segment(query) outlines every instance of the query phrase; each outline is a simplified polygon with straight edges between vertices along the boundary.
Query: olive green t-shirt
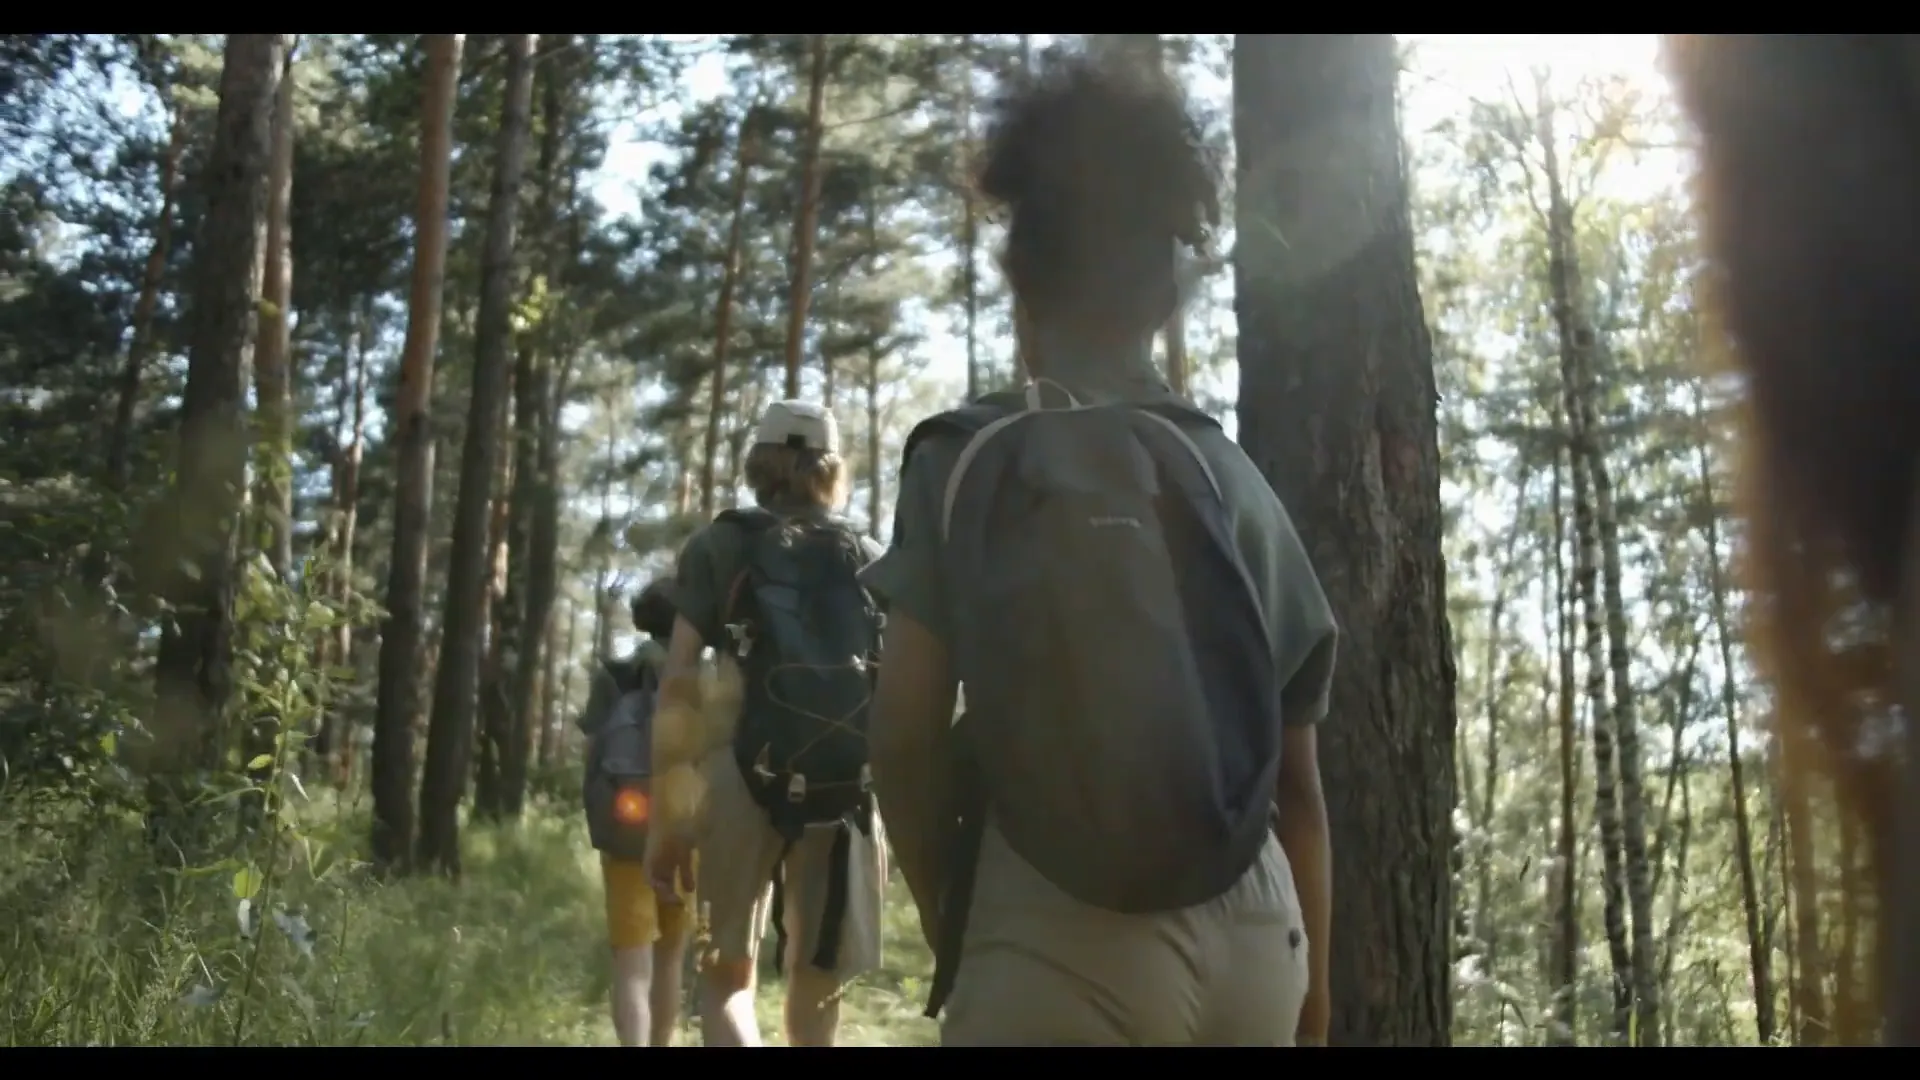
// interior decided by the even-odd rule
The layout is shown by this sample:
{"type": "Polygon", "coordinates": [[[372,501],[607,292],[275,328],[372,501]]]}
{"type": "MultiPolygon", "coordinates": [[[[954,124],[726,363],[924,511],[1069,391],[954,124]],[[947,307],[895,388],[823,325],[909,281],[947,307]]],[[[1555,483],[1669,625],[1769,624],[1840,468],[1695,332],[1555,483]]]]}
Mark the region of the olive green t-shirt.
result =
{"type": "MultiPolygon", "coordinates": [[[[1280,499],[1241,448],[1216,427],[1188,432],[1216,477],[1232,519],[1239,552],[1256,587],[1273,643],[1275,668],[1282,685],[1282,720],[1289,726],[1316,724],[1326,716],[1338,635],[1333,615],[1305,550],[1280,499]]],[[[940,560],[940,521],[947,482],[968,435],[942,434],[923,439],[903,468],[890,549],[862,575],[868,584],[892,609],[915,619],[951,646],[955,613],[950,604],[940,560]]],[[[1178,401],[1150,365],[1141,363],[1101,372],[1048,371],[1048,378],[1066,387],[1083,403],[1178,401]]]]}
{"type": "MultiPolygon", "coordinates": [[[[705,645],[721,647],[726,610],[735,581],[746,567],[750,554],[751,533],[739,523],[718,518],[691,535],[680,552],[671,594],[677,613],[695,627],[705,645]]],[[[828,514],[817,507],[769,507],[771,511],[787,519],[824,519],[828,514]]],[[[881,549],[871,538],[860,537],[868,561],[879,556],[881,549]]]]}

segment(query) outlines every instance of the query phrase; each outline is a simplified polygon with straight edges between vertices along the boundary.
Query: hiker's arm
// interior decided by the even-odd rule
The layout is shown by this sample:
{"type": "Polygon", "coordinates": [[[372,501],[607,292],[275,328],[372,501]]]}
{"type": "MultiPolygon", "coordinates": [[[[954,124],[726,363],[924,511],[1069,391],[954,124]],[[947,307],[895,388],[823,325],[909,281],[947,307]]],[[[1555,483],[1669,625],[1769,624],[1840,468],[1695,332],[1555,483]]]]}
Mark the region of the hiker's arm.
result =
{"type": "Polygon", "coordinates": [[[719,605],[711,527],[694,534],[683,548],[670,592],[676,615],[661,671],[660,687],[652,727],[653,796],[655,809],[647,858],[649,873],[659,895],[667,899],[693,887],[692,850],[705,783],[699,772],[704,722],[700,696],[699,663],[706,642],[701,627],[714,620],[719,605]]]}
{"type": "Polygon", "coordinates": [[[1276,832],[1290,862],[1308,943],[1309,987],[1298,1022],[1296,1038],[1302,1044],[1324,1044],[1330,1019],[1329,963],[1331,916],[1331,844],[1317,758],[1316,727],[1296,724],[1284,730],[1281,772],[1277,793],[1278,822],[1276,832]]]}
{"type": "Polygon", "coordinates": [[[1279,526],[1259,559],[1265,593],[1265,608],[1273,638],[1275,669],[1281,679],[1282,760],[1275,795],[1278,837],[1291,865],[1308,942],[1309,985],[1295,1036],[1300,1045],[1324,1044],[1330,1019],[1329,965],[1331,950],[1332,856],[1325,802],[1317,755],[1317,726],[1328,716],[1337,645],[1337,631],[1333,614],[1307,553],[1282,506],[1277,506],[1279,526]]]}
{"type": "Polygon", "coordinates": [[[939,911],[946,871],[945,835],[952,816],[946,743],[957,690],[948,648],[948,607],[938,559],[937,507],[954,451],[935,442],[916,449],[902,473],[891,549],[862,572],[862,579],[883,602],[888,613],[877,688],[870,718],[871,756],[876,792],[896,858],[915,901],[928,942],[937,942],[939,911]]]}
{"type": "Polygon", "coordinates": [[[930,944],[938,942],[939,903],[945,887],[944,828],[949,802],[946,780],[946,739],[955,702],[955,686],[945,645],[927,628],[909,616],[896,612],[887,625],[884,643],[884,660],[870,720],[871,756],[876,794],[886,823],[894,857],[900,867],[919,912],[923,931],[930,944]]]}

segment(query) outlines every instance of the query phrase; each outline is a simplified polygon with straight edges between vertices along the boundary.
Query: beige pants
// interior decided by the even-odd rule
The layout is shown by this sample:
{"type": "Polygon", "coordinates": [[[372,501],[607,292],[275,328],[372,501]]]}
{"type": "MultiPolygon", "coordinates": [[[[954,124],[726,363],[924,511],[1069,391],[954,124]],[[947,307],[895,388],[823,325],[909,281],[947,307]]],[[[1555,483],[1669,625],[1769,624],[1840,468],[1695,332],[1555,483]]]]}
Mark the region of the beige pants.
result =
{"type": "Polygon", "coordinates": [[[999,832],[989,826],[983,843],[961,962],[942,1026],[942,1045],[1190,1045],[1291,1046],[1308,985],[1307,944],[1289,862],[1279,842],[1271,837],[1257,862],[1230,892],[1203,905],[1156,916],[1127,916],[1095,909],[1066,896],[1010,849],[999,832]]]}
{"type": "MultiPolygon", "coordinates": [[[[755,960],[771,906],[771,880],[784,843],[746,785],[729,746],[710,754],[704,769],[709,786],[706,825],[699,842],[700,861],[698,891],[709,921],[710,957],[719,961],[755,960]]],[[[880,959],[884,884],[887,876],[883,830],[877,812],[873,817],[873,837],[853,830],[848,896],[835,971],[842,983],[877,967],[880,959]]],[[[839,826],[809,828],[787,854],[784,920],[788,940],[798,943],[800,962],[810,962],[817,949],[825,911],[831,853],[839,826]]]]}

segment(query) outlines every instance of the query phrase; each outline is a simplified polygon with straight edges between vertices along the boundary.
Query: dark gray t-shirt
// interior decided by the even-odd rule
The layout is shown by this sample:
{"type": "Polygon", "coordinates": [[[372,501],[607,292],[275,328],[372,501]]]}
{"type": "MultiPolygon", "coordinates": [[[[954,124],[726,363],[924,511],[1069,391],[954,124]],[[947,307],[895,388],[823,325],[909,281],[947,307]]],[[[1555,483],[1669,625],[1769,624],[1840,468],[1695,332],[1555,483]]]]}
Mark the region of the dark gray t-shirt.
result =
{"type": "MultiPolygon", "coordinates": [[[[1242,449],[1217,428],[1190,433],[1217,479],[1232,517],[1238,549],[1255,584],[1272,639],[1276,672],[1282,686],[1282,719],[1287,726],[1314,725],[1326,717],[1338,636],[1332,612],[1307,554],[1280,499],[1242,449]]],[[[967,437],[942,434],[922,441],[903,468],[890,549],[863,573],[863,580],[894,609],[921,623],[951,647],[955,609],[951,606],[940,564],[940,519],[947,482],[967,437]]],[[[1049,376],[1086,403],[1153,402],[1177,398],[1150,368],[1049,376]]]]}

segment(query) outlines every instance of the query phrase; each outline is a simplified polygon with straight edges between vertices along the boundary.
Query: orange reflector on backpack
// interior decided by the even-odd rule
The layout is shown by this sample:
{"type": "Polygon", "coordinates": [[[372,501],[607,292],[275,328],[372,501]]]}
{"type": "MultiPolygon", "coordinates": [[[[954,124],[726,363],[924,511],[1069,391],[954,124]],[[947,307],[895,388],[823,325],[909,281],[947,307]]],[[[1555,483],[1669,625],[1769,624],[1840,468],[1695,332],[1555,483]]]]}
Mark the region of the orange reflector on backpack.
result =
{"type": "Polygon", "coordinates": [[[650,814],[650,799],[646,793],[637,788],[627,787],[618,791],[613,804],[613,815],[616,821],[623,825],[634,826],[645,824],[650,814]]]}

